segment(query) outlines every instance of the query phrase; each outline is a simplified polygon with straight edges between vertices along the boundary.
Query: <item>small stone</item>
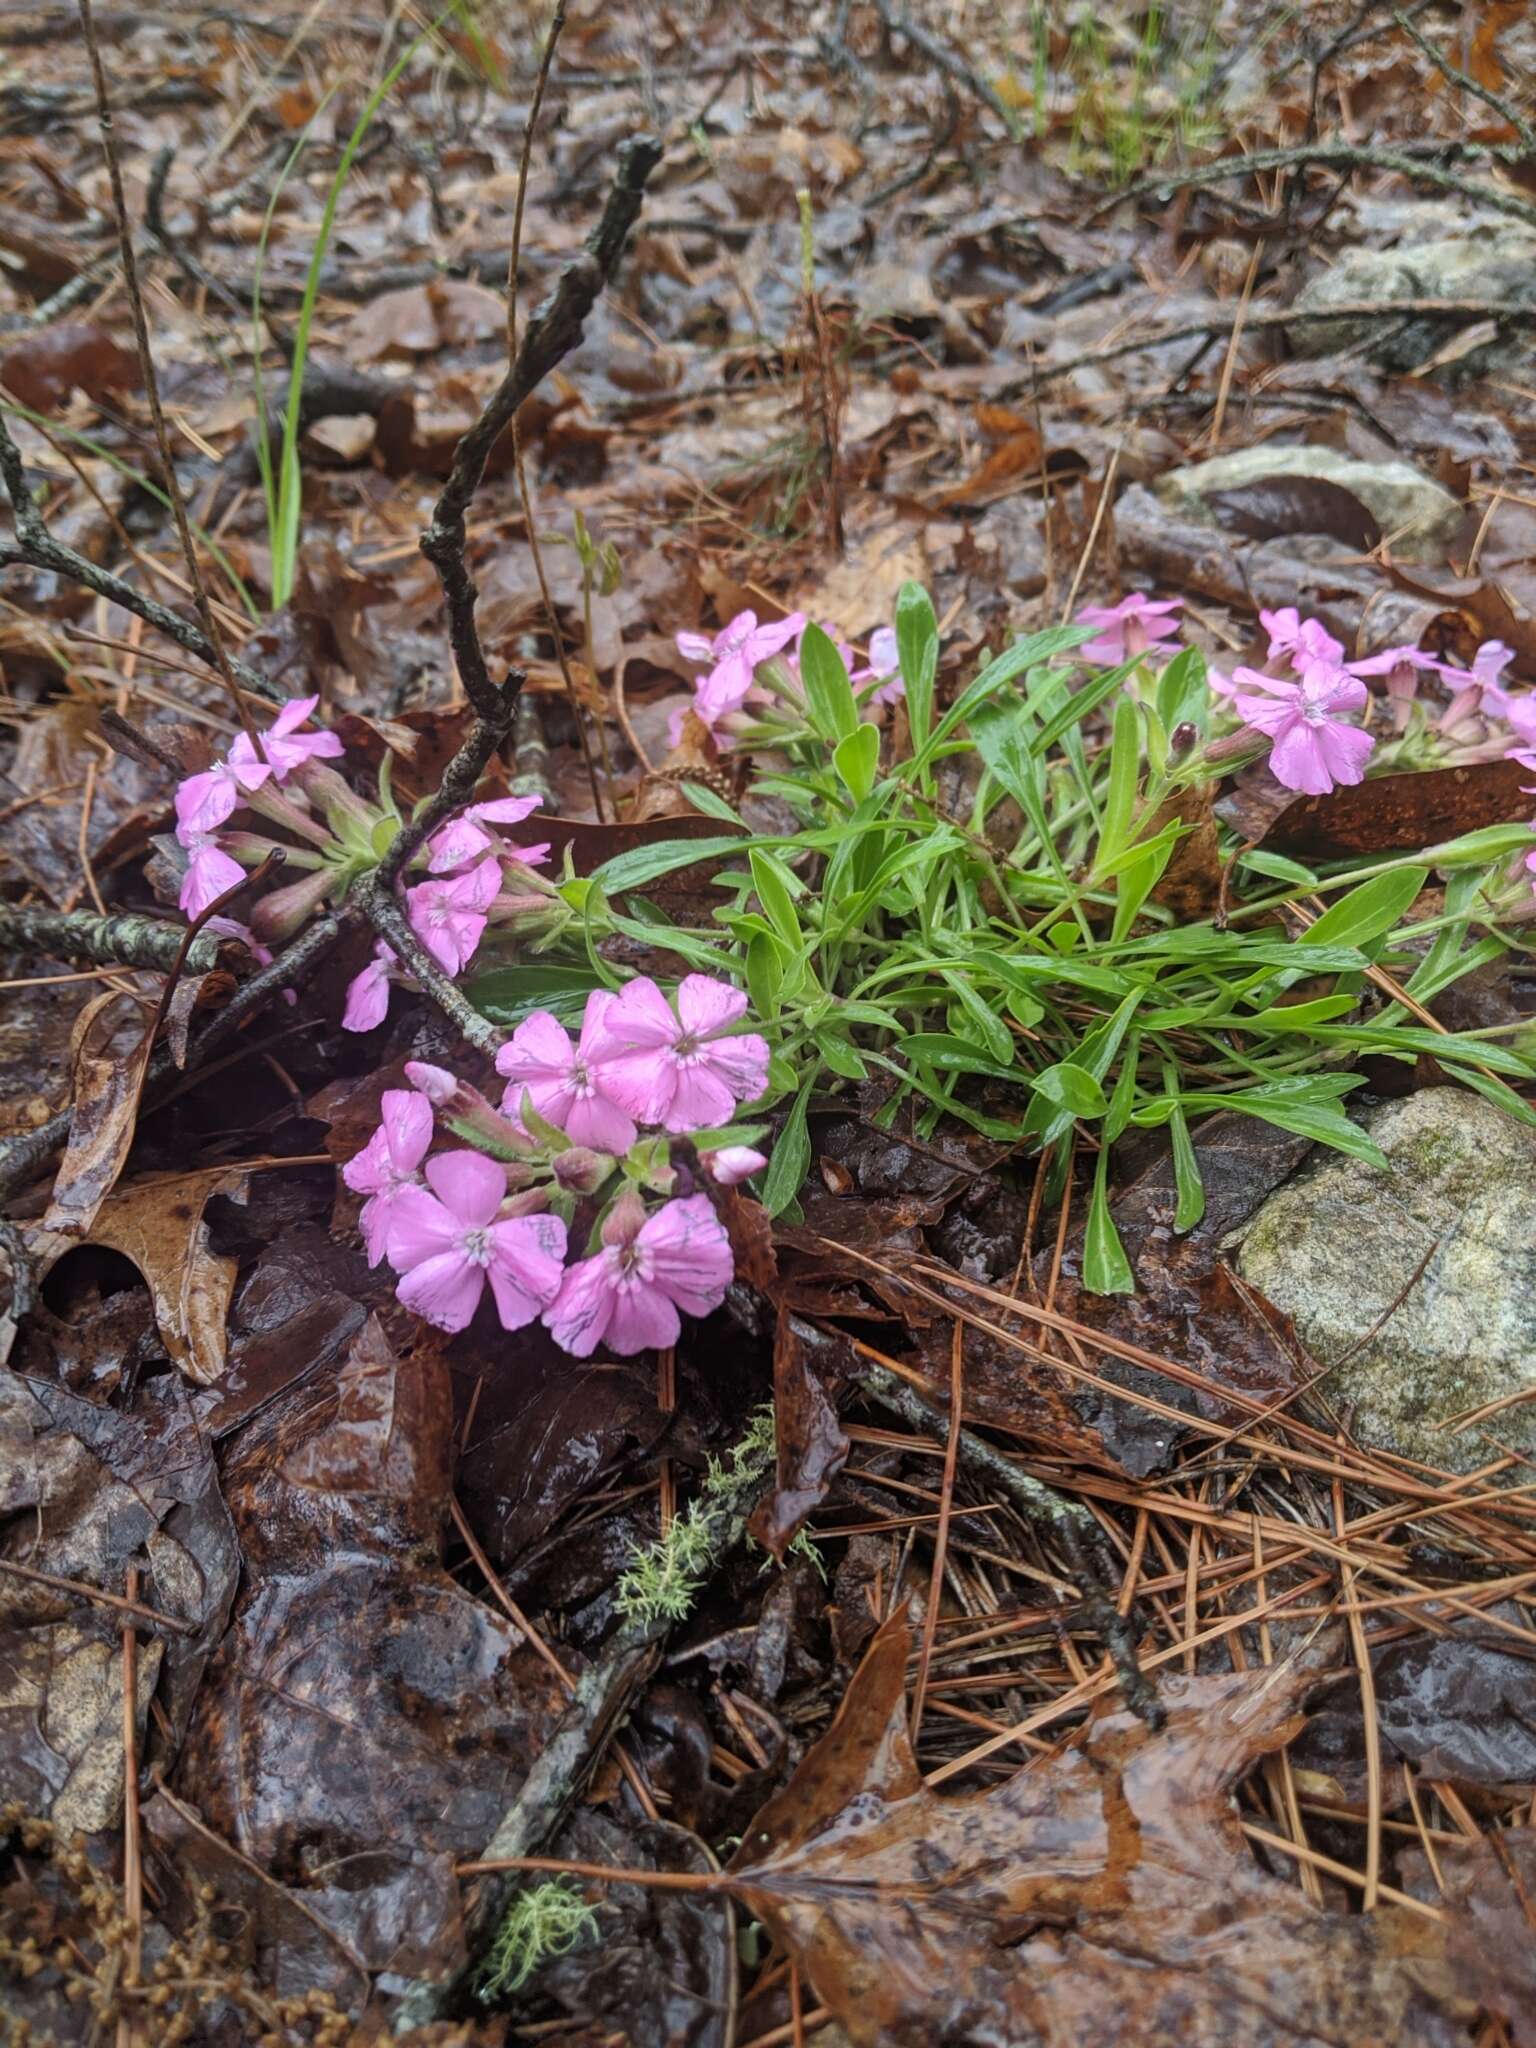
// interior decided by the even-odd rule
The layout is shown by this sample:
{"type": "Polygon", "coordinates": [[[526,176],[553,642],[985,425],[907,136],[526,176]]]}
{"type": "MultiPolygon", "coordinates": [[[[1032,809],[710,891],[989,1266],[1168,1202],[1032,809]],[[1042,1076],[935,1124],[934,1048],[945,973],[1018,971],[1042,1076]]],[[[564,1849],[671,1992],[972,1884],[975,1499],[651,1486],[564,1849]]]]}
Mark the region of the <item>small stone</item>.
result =
{"type": "Polygon", "coordinates": [[[1360,461],[1323,446],[1278,444],[1270,442],[1173,471],[1158,481],[1157,494],[1178,513],[1212,524],[1218,523],[1210,497],[1283,477],[1319,478],[1349,492],[1372,514],[1383,534],[1394,536],[1394,552],[1403,560],[1439,561],[1461,524],[1462,507],[1451,493],[1404,461],[1360,461]]]}
{"type": "Polygon", "coordinates": [[[1466,318],[1392,316],[1391,303],[1410,299],[1440,299],[1526,307],[1536,306],[1536,232],[1513,222],[1486,223],[1457,235],[1421,239],[1407,232],[1393,249],[1355,248],[1305,286],[1295,301],[1298,310],[1324,310],[1333,305],[1381,304],[1377,316],[1301,322],[1286,331],[1293,354],[1314,357],[1363,346],[1371,362],[1402,374],[1430,363],[1444,352],[1448,358],[1432,373],[1452,383],[1526,365],[1529,359],[1530,326],[1512,322],[1461,355],[1448,346],[1470,328],[1466,318]]]}
{"type": "Polygon", "coordinates": [[[1458,1472],[1475,1469],[1499,1455],[1489,1436],[1527,1455],[1536,1453],[1536,1131],[1460,1088],[1433,1088],[1363,1110],[1358,1119],[1390,1163],[1387,1170],[1320,1148],[1309,1164],[1266,1201],[1247,1229],[1238,1258],[1240,1274],[1292,1318],[1302,1343],[1321,1367],[1342,1361],[1322,1385],[1331,1403],[1354,1407],[1354,1430],[1360,1442],[1458,1472]],[[1486,1419],[1487,1431],[1438,1427],[1456,1416],[1523,1393],[1530,1396],[1486,1419]]]}

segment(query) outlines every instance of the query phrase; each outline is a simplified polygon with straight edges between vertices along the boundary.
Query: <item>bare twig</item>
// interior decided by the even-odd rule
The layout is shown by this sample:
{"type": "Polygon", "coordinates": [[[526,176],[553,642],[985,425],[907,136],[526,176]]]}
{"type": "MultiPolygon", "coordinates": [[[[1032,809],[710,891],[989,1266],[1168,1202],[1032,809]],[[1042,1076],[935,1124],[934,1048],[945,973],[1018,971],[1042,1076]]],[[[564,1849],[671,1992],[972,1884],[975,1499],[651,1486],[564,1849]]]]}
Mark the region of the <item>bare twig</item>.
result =
{"type": "Polygon", "coordinates": [[[465,1039],[480,1052],[494,1053],[503,1042],[503,1034],[485,1015],[473,1007],[455,983],[434,962],[416,936],[403,905],[390,887],[381,884],[377,869],[355,882],[350,898],[395,953],[399,961],[465,1039]]]}
{"type": "MultiPolygon", "coordinates": [[[[1465,321],[1496,320],[1525,325],[1536,324],[1536,306],[1521,306],[1508,301],[1418,298],[1338,303],[1334,305],[1247,313],[1242,320],[1243,333],[1381,317],[1461,319],[1465,321]]],[[[1213,341],[1231,336],[1238,323],[1236,314],[1158,330],[1057,362],[1032,364],[1030,376],[1011,380],[998,394],[1000,400],[1020,396],[1044,383],[1084,369],[1177,342],[1194,339],[1213,341]]]]}
{"type": "Polygon", "coordinates": [[[101,140],[108,171],[125,284],[139,360],[164,475],[164,483],[190,585],[195,610],[238,719],[261,760],[267,757],[232,669],[230,659],[204,583],[175,466],[169,432],[160,397],[130,221],[116,146],[110,97],[90,0],[78,0],[81,24],[93,78],[101,140]]]}
{"type": "MultiPolygon", "coordinates": [[[[26,478],[22,457],[0,412],[0,481],[12,507],[16,539],[0,543],[0,568],[20,566],[46,571],[89,589],[134,614],[210,665],[220,667],[215,644],[198,625],[144,594],[115,573],[104,569],[51,535],[26,478]]],[[[242,687],[264,698],[281,700],[282,694],[270,680],[237,659],[226,655],[226,663],[242,687]]]]}
{"type": "Polygon", "coordinates": [[[380,887],[390,889],[426,840],[448,816],[470,801],[491,758],[511,730],[515,707],[526,675],[523,669],[510,670],[495,717],[478,719],[443,774],[437,792],[403,829],[374,873],[380,887]]]}
{"type": "Polygon", "coordinates": [[[1392,19],[1450,84],[1486,105],[1512,128],[1525,152],[1536,151],[1536,130],[1510,102],[1469,75],[1452,66],[1442,52],[1427,40],[1414,23],[1401,9],[1394,9],[1392,19]]]}
{"type": "Polygon", "coordinates": [[[1415,181],[1453,192],[1536,226],[1536,207],[1495,186],[1463,178],[1432,163],[1402,153],[1339,143],[1317,143],[1230,157],[1182,173],[1155,175],[1104,200],[1086,218],[1090,224],[1123,203],[1150,198],[1167,199],[1174,191],[1248,177],[1254,173],[1311,165],[1342,170],[1384,170],[1415,181]]]}
{"type": "Polygon", "coordinates": [[[466,511],[482,478],[489,455],[521,403],[580,340],[586,318],[616,266],[642,202],[645,183],[661,157],[661,144],[643,135],[620,145],[617,174],[601,217],[582,254],[564,268],[553,293],[531,320],[516,356],[480,416],[457,445],[453,468],[419,546],[437,571],[447,604],[450,643],[467,696],[483,719],[497,716],[501,696],[491,678],[475,621],[477,590],[467,565],[466,511]]]}
{"type": "MultiPolygon", "coordinates": [[[[530,553],[540,591],[541,602],[570,705],[598,820],[605,816],[603,795],[571,666],[549,586],[535,519],[516,409],[509,423],[515,473],[530,553]]],[[[506,332],[509,363],[517,361],[519,270],[526,197],[535,132],[558,40],[566,23],[566,0],[557,0],[546,32],[543,53],[523,134],[508,272],[506,332]]]]}
{"type": "Polygon", "coordinates": [[[1020,140],[1018,119],[989,83],[955,50],[930,30],[912,21],[905,12],[898,13],[891,0],[875,0],[876,9],[887,29],[904,37],[913,48],[923,53],[936,68],[964,86],[998,116],[1011,139],[1020,140]]]}

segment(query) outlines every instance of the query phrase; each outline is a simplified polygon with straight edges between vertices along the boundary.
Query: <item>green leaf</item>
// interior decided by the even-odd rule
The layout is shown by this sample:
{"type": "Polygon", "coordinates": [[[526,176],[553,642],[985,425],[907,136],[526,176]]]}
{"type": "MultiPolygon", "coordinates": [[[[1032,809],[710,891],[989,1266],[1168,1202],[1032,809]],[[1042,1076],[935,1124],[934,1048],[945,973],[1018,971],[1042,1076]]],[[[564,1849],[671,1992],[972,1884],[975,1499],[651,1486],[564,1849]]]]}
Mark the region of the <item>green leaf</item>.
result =
{"type": "Polygon", "coordinates": [[[993,1059],[1005,1067],[1013,1060],[1015,1047],[1012,1035],[995,1013],[971,987],[963,975],[945,971],[943,977],[980,1035],[980,1039],[993,1059]]]}
{"type": "Polygon", "coordinates": [[[1137,706],[1131,698],[1123,695],[1115,705],[1110,752],[1108,784],[1104,802],[1094,873],[1102,876],[1106,864],[1113,861],[1128,841],[1133,808],[1138,785],[1141,749],[1141,724],[1137,706]]]}
{"type": "Polygon", "coordinates": [[[1135,1292],[1134,1274],[1110,1212],[1107,1193],[1108,1146],[1100,1150],[1096,1164],[1092,1191],[1086,1224],[1083,1257],[1083,1282],[1088,1291],[1100,1295],[1135,1292]]]}
{"type": "Polygon", "coordinates": [[[1165,733],[1171,736],[1179,725],[1192,722],[1203,731],[1210,702],[1207,665],[1204,656],[1197,648],[1186,648],[1172,658],[1159,676],[1156,690],[1155,707],[1165,733]]]}
{"type": "Polygon", "coordinates": [[[872,724],[861,724],[838,743],[834,753],[834,766],[839,777],[857,802],[862,802],[873,789],[879,762],[880,740],[878,728],[872,724]]]}
{"type": "Polygon", "coordinates": [[[1105,1115],[1108,1105],[1100,1080],[1083,1067],[1071,1062],[1062,1062],[1043,1070],[1032,1077],[1030,1084],[1035,1093],[1051,1104],[1074,1117],[1096,1118],[1105,1115]]]}
{"type": "Polygon", "coordinates": [[[463,992],[471,1003],[498,1024],[515,1026],[536,1010],[550,1010],[565,1025],[582,1015],[589,992],[607,984],[588,963],[575,964],[529,963],[493,969],[464,983],[463,992]]]}
{"type": "Polygon", "coordinates": [[[591,877],[608,895],[640,887],[697,862],[704,862],[747,852],[754,844],[777,845],[783,841],[778,835],[762,840],[731,836],[668,840],[626,851],[605,861],[591,877]]]}
{"type": "Polygon", "coordinates": [[[846,1038],[834,1029],[822,1027],[812,1031],[812,1039],[826,1066],[842,1078],[858,1081],[868,1080],[868,1067],[846,1038]]]}
{"type": "Polygon", "coordinates": [[[791,947],[797,949],[803,944],[804,934],[794,903],[794,896],[799,886],[791,871],[765,849],[756,848],[749,857],[755,889],[764,913],[777,934],[791,947]]]}
{"type": "Polygon", "coordinates": [[[1206,1196],[1199,1166],[1182,1103],[1175,1098],[1169,1120],[1171,1145],[1176,1187],[1176,1205],[1173,1228],[1179,1233],[1188,1232],[1205,1214],[1206,1196]]]}
{"type": "Polygon", "coordinates": [[[813,622],[805,627],[799,646],[800,674],[811,724],[820,737],[832,745],[858,730],[858,711],[845,662],[826,632],[813,622]]]}
{"type": "MultiPolygon", "coordinates": [[[[1051,629],[1022,639],[994,659],[966,687],[937,724],[919,758],[926,758],[944,739],[981,704],[1020,675],[1051,660],[1056,655],[1076,648],[1096,635],[1094,627],[1066,626],[1051,629]]],[[[1122,679],[1128,668],[1121,668],[1116,679],[1122,679]]]]}
{"type": "Polygon", "coordinates": [[[1284,856],[1260,850],[1242,853],[1237,864],[1242,868],[1301,888],[1314,888],[1320,880],[1314,870],[1284,856]]]}
{"type": "Polygon", "coordinates": [[[939,650],[939,637],[936,617],[928,593],[917,582],[907,581],[898,594],[894,621],[912,744],[915,753],[921,753],[927,741],[932,721],[932,709],[939,650]]]}
{"type": "Polygon", "coordinates": [[[816,1076],[814,1070],[802,1083],[772,1153],[770,1164],[763,1179],[761,1199],[769,1217],[780,1215],[796,1197],[810,1163],[811,1145],[807,1122],[808,1101],[816,1076]]]}
{"type": "Polygon", "coordinates": [[[681,792],[697,811],[726,822],[739,825],[741,821],[738,813],[729,802],[707,786],[696,782],[686,781],[678,785],[681,792]]]}
{"type": "Polygon", "coordinates": [[[754,1013],[763,1021],[771,1023],[779,1017],[785,970],[783,951],[774,937],[765,931],[751,935],[746,948],[745,978],[754,1013]]]}
{"type": "Polygon", "coordinates": [[[1297,944],[1310,950],[1313,946],[1342,945],[1363,948],[1392,930],[1425,886],[1429,870],[1416,866],[1390,870],[1360,885],[1332,904],[1298,940],[1297,944]]]}
{"type": "Polygon", "coordinates": [[[1424,850],[1421,857],[1427,865],[1439,868],[1498,861],[1528,850],[1536,839],[1536,834],[1530,824],[1509,823],[1489,826],[1424,850]]]}

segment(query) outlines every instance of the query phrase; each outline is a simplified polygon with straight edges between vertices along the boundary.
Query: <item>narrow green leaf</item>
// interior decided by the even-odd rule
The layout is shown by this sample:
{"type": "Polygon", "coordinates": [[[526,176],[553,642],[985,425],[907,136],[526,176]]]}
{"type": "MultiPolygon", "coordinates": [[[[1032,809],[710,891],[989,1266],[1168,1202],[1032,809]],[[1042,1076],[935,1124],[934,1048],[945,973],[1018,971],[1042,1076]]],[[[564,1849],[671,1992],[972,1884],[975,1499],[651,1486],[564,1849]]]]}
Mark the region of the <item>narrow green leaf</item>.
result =
{"type": "Polygon", "coordinates": [[[1310,950],[1314,946],[1341,945],[1363,948],[1391,931],[1426,885],[1429,870],[1418,866],[1390,870],[1360,885],[1332,904],[1299,939],[1297,944],[1310,950]]]}
{"type": "Polygon", "coordinates": [[[861,724],[839,742],[834,753],[834,766],[839,777],[857,802],[862,802],[872,791],[878,769],[880,745],[879,729],[872,724],[861,724]]]}
{"type": "Polygon", "coordinates": [[[810,1163],[811,1147],[807,1121],[808,1101],[816,1077],[814,1070],[802,1083],[782,1130],[773,1148],[771,1160],[762,1184],[762,1203],[770,1218],[782,1213],[796,1197],[810,1163]]]}
{"type": "Polygon", "coordinates": [[[1175,1098],[1169,1120],[1170,1137],[1176,1188],[1175,1231],[1182,1234],[1193,1228],[1205,1214],[1206,1195],[1199,1166],[1182,1103],[1175,1098]]]}
{"type": "Polygon", "coordinates": [[[909,580],[902,586],[897,599],[894,623],[914,754],[922,753],[929,736],[939,651],[938,626],[931,600],[923,586],[909,580]]]}
{"type": "Polygon", "coordinates": [[[807,625],[801,637],[799,652],[800,674],[812,727],[831,746],[857,730],[859,715],[848,672],[840,653],[823,629],[814,623],[807,625]]]}
{"type": "Polygon", "coordinates": [[[1035,1093],[1060,1110],[1069,1112],[1072,1117],[1096,1118],[1105,1115],[1108,1105],[1100,1080],[1085,1068],[1071,1062],[1060,1062],[1034,1075],[1030,1084],[1035,1093]]]}
{"type": "Polygon", "coordinates": [[[1085,1231],[1083,1258],[1083,1283],[1090,1292],[1100,1295],[1135,1292],[1134,1274],[1110,1212],[1107,1193],[1108,1146],[1101,1149],[1097,1159],[1085,1231]]]}

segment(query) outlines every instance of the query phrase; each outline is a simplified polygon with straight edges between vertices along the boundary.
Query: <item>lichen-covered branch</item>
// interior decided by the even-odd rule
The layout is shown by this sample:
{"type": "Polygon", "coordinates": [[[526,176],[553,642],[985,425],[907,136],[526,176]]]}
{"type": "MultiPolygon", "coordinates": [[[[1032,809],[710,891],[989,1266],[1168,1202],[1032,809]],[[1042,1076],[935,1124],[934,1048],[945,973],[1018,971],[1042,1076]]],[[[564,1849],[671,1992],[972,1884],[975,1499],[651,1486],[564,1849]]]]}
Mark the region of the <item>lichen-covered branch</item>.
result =
{"type": "MultiPolygon", "coordinates": [[[[91,912],[64,913],[36,907],[0,905],[0,949],[90,965],[119,966],[169,973],[177,963],[186,934],[185,926],[143,914],[125,913],[102,916],[91,912]]],[[[209,931],[196,935],[180,964],[192,974],[208,973],[220,964],[221,957],[238,958],[241,950],[209,931]]]]}

